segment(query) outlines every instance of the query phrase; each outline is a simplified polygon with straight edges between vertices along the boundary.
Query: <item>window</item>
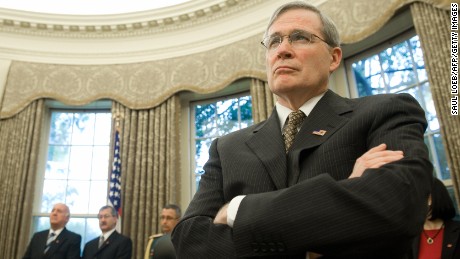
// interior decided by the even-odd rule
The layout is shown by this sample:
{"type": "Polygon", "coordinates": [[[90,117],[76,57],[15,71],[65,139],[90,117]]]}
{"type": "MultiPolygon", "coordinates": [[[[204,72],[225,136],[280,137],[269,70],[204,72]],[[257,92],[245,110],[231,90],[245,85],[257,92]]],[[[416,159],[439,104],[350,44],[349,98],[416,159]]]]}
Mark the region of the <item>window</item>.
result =
{"type": "Polygon", "coordinates": [[[252,107],[251,96],[247,94],[234,95],[230,97],[197,102],[191,104],[192,113],[194,120],[192,120],[192,135],[193,137],[192,152],[195,156],[194,165],[192,165],[194,169],[193,180],[196,184],[192,187],[194,192],[198,189],[201,176],[204,172],[203,167],[209,157],[208,151],[212,141],[216,138],[249,126],[253,124],[252,115],[252,107]]]}
{"type": "Polygon", "coordinates": [[[82,237],[82,247],[87,242],[100,234],[97,216],[99,208],[107,203],[107,187],[109,164],[109,148],[111,132],[111,114],[109,110],[80,111],[76,110],[52,110],[50,112],[50,126],[47,138],[47,151],[43,159],[46,161],[42,181],[38,181],[37,196],[33,216],[33,232],[49,228],[49,214],[55,203],[65,203],[70,207],[71,218],[66,227],[70,230],[79,233],[82,237]]]}
{"type": "Polygon", "coordinates": [[[442,180],[446,180],[450,179],[450,173],[448,167],[440,133],[440,129],[423,59],[423,55],[418,36],[412,32],[404,34],[396,39],[382,44],[378,47],[372,49],[358,56],[351,58],[346,62],[349,81],[357,87],[351,88],[351,95],[354,97],[371,95],[383,93],[408,93],[415,97],[425,111],[428,123],[428,127],[425,134],[425,142],[429,149],[430,153],[430,158],[435,168],[435,172],[438,178],[442,180]]]}

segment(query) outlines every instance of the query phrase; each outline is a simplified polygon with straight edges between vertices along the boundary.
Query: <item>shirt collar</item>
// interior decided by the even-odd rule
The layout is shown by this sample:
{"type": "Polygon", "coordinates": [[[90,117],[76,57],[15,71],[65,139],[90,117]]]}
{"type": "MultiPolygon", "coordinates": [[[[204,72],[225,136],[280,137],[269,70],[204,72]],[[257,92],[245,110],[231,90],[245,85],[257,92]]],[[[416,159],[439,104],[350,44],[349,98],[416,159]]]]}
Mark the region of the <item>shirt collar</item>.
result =
{"type": "Polygon", "coordinates": [[[112,230],[105,232],[107,233],[102,234],[103,237],[104,235],[104,240],[107,240],[112,233],[115,232],[116,228],[113,228],[112,230]]]}
{"type": "Polygon", "coordinates": [[[54,230],[50,228],[49,231],[49,236],[51,233],[55,233],[55,237],[59,236],[59,234],[63,231],[64,227],[56,230],[54,230]]]}
{"type": "MultiPolygon", "coordinates": [[[[325,93],[323,93],[310,99],[302,105],[299,109],[300,110],[308,117],[312,110],[323,96],[324,96],[325,93]]],[[[281,128],[282,130],[289,114],[294,111],[282,105],[278,102],[276,102],[275,107],[276,105],[276,109],[280,122],[281,128]]]]}

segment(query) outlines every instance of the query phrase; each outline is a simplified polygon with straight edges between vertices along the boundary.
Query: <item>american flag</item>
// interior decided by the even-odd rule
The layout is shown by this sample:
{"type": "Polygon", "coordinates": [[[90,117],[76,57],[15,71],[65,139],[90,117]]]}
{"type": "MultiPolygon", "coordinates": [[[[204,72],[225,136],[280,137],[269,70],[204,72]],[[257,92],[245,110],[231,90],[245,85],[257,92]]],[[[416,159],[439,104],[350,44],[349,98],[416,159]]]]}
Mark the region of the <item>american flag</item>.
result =
{"type": "Polygon", "coordinates": [[[120,133],[117,128],[115,131],[115,136],[114,151],[112,171],[110,176],[110,180],[109,187],[110,187],[109,194],[109,205],[115,208],[118,212],[119,216],[121,216],[121,170],[120,147],[120,133]]]}

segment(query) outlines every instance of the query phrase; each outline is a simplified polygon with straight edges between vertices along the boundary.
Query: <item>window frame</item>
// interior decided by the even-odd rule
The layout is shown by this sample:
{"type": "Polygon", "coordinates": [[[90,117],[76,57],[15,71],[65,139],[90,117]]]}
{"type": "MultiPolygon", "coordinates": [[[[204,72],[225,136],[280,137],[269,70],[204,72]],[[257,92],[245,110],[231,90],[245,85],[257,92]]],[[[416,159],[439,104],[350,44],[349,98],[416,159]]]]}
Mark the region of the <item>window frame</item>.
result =
{"type": "MultiPolygon", "coordinates": [[[[191,101],[189,104],[190,108],[190,141],[189,145],[190,145],[191,162],[190,164],[191,190],[193,194],[197,192],[196,180],[197,174],[195,173],[196,167],[196,162],[194,158],[196,153],[196,147],[195,143],[198,138],[196,138],[195,115],[195,107],[198,105],[205,105],[222,101],[249,96],[252,103],[252,98],[249,91],[244,91],[246,92],[241,92],[228,95],[200,100],[191,101]]],[[[212,138],[213,141],[216,138],[223,136],[224,135],[214,136],[212,138]]],[[[241,116],[238,116],[238,123],[241,124],[241,116]]]]}
{"type": "MultiPolygon", "coordinates": [[[[396,45],[408,40],[417,35],[415,30],[412,26],[412,28],[390,38],[382,41],[376,45],[363,49],[358,53],[350,56],[344,59],[344,63],[347,81],[348,83],[348,90],[350,97],[355,98],[359,97],[358,89],[355,78],[352,66],[354,63],[363,59],[380,53],[388,48],[396,45]]],[[[432,161],[434,168],[434,174],[443,181],[446,186],[452,185],[452,179],[441,179],[441,166],[439,162],[439,159],[435,144],[432,137],[437,134],[441,135],[442,134],[440,126],[437,131],[433,131],[428,127],[424,135],[427,139],[430,145],[426,147],[430,150],[430,155],[434,157],[432,161]]],[[[417,76],[417,82],[413,85],[407,86],[404,90],[415,88],[419,89],[424,84],[429,82],[427,74],[427,80],[419,81],[417,76]]],[[[426,104],[424,102],[422,106],[425,110],[426,104]]],[[[439,119],[439,116],[435,116],[439,119]]]]}
{"type": "MultiPolygon", "coordinates": [[[[41,212],[42,199],[47,159],[48,159],[49,141],[49,136],[51,129],[51,120],[52,112],[58,111],[59,112],[73,112],[106,113],[112,113],[111,108],[112,102],[108,100],[99,100],[83,106],[76,106],[66,105],[58,101],[50,100],[45,100],[45,108],[42,131],[40,138],[40,147],[37,164],[37,170],[34,187],[34,196],[30,223],[29,238],[37,231],[41,231],[43,229],[36,229],[35,220],[42,217],[49,218],[50,212],[41,212]]],[[[69,223],[74,219],[97,219],[97,211],[94,215],[90,213],[86,214],[73,213],[71,209],[70,214],[70,219],[69,223]]],[[[108,197],[110,172],[111,166],[109,160],[107,170],[107,192],[106,197],[108,197]]],[[[113,140],[112,139],[113,123],[111,123],[109,150],[109,154],[107,154],[110,160],[111,155],[110,144],[113,140]]],[[[82,236],[82,247],[84,246],[85,242],[84,236],[82,236]]]]}

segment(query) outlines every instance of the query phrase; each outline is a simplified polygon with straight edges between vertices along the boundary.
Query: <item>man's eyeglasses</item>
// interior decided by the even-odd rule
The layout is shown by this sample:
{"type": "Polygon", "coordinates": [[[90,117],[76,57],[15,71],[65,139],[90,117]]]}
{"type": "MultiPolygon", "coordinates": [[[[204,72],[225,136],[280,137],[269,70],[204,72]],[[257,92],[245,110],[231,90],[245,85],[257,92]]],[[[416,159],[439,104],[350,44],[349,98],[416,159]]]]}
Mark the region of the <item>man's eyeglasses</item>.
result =
{"type": "Polygon", "coordinates": [[[112,217],[113,217],[113,215],[107,214],[105,215],[100,215],[96,216],[99,218],[97,219],[104,219],[102,218],[106,219],[112,217]]]}
{"type": "Polygon", "coordinates": [[[175,218],[168,216],[161,216],[160,219],[163,220],[169,221],[173,220],[177,220],[179,218],[175,218]]]}
{"type": "Polygon", "coordinates": [[[266,47],[269,52],[274,51],[280,46],[283,41],[286,36],[289,42],[293,48],[297,48],[298,49],[303,48],[313,42],[313,38],[315,37],[329,45],[325,40],[314,34],[306,31],[297,30],[288,35],[280,35],[276,34],[265,37],[261,43],[265,47],[266,47]]]}

